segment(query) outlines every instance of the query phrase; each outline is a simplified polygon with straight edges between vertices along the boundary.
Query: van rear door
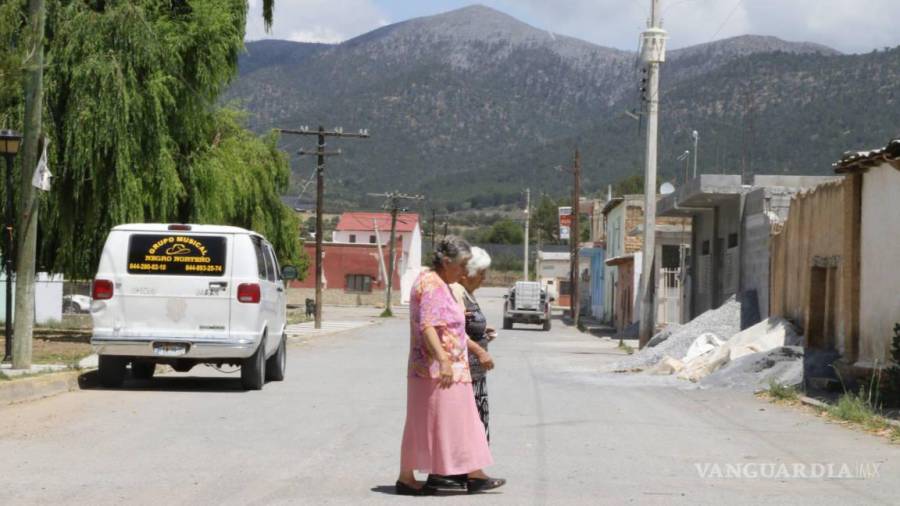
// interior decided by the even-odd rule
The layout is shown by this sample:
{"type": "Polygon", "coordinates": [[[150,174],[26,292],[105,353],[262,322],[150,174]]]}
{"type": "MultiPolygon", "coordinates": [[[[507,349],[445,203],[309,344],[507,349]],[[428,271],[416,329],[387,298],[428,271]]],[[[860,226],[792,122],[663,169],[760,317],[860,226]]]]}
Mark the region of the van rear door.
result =
{"type": "Polygon", "coordinates": [[[120,336],[147,337],[163,341],[198,340],[216,341],[228,339],[231,306],[230,301],[236,288],[230,283],[234,240],[233,234],[204,234],[181,231],[166,232],[131,232],[128,241],[127,268],[121,279],[121,289],[117,295],[122,313],[120,336]]]}

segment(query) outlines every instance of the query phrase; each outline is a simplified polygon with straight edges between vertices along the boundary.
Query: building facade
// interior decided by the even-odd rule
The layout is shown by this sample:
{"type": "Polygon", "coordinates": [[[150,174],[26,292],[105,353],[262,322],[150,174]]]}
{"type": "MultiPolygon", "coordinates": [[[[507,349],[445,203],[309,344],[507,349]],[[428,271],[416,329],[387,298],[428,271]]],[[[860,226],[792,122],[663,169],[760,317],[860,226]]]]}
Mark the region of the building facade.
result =
{"type": "MultiPolygon", "coordinates": [[[[419,216],[413,213],[400,213],[397,218],[396,229],[396,239],[399,245],[399,253],[395,258],[394,272],[400,276],[400,282],[397,287],[400,291],[402,304],[408,303],[410,291],[413,283],[422,269],[422,240],[419,216]]],[[[387,247],[390,241],[391,215],[386,213],[347,212],[341,215],[333,236],[333,244],[368,244],[387,252],[387,247]]]]}

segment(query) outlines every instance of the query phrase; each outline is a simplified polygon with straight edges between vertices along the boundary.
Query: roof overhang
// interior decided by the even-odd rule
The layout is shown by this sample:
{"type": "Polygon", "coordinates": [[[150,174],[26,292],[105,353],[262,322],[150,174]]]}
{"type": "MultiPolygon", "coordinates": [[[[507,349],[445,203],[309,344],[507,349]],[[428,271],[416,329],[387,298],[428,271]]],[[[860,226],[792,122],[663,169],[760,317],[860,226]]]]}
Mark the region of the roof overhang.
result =
{"type": "Polygon", "coordinates": [[[657,216],[680,217],[692,216],[700,212],[708,211],[739,198],[744,193],[751,187],[742,184],[742,179],[740,175],[724,175],[704,174],[692,179],[674,192],[663,197],[657,204],[657,216]]]}
{"type": "Polygon", "coordinates": [[[632,263],[634,260],[634,254],[629,254],[607,259],[604,263],[608,266],[616,266],[623,265],[628,263],[632,263]]]}
{"type": "Polygon", "coordinates": [[[885,163],[900,171],[900,137],[893,140],[884,148],[866,152],[848,152],[844,154],[840,161],[836,162],[833,166],[836,173],[840,174],[849,173],[864,172],[873,167],[885,163]]]}

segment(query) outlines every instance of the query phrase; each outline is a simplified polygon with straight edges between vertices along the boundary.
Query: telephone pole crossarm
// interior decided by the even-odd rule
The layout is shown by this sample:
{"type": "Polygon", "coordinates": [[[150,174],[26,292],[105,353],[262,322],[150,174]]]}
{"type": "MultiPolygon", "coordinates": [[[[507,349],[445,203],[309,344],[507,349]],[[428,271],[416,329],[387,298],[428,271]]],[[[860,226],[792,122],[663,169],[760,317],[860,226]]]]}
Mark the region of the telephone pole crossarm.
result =
{"type": "Polygon", "coordinates": [[[331,151],[326,151],[325,137],[346,138],[369,138],[368,129],[361,129],[356,133],[344,133],[341,127],[328,131],[321,125],[315,131],[305,126],[299,129],[289,129],[281,128],[275,129],[283,134],[306,136],[316,136],[318,142],[315,150],[311,151],[303,149],[298,150],[298,155],[315,155],[317,159],[315,176],[316,180],[316,237],[315,280],[315,328],[320,330],[322,322],[322,311],[323,261],[324,253],[323,249],[324,227],[323,219],[324,207],[324,181],[325,157],[338,156],[342,154],[341,150],[331,151]]]}

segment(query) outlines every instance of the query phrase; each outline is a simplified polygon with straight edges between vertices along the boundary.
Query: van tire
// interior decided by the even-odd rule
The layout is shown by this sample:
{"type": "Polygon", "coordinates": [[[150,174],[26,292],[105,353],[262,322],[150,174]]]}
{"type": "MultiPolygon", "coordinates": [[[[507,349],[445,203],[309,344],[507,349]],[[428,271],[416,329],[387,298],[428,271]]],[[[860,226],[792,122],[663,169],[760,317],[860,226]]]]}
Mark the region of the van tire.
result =
{"type": "Polygon", "coordinates": [[[279,346],[275,353],[266,361],[265,370],[265,376],[267,381],[283,381],[285,376],[286,364],[286,336],[282,335],[279,346]]]}
{"type": "Polygon", "coordinates": [[[241,379],[242,385],[245,390],[262,390],[265,380],[265,371],[266,367],[265,352],[265,338],[264,336],[254,354],[243,360],[241,367],[241,379]]]}
{"type": "Polygon", "coordinates": [[[550,331],[552,326],[550,317],[549,319],[548,317],[543,323],[543,330],[546,331],[550,331]]]}
{"type": "Polygon", "coordinates": [[[156,362],[148,361],[133,361],[131,364],[131,373],[133,378],[137,380],[151,380],[155,372],[156,362]]]}
{"type": "Polygon", "coordinates": [[[503,329],[507,330],[511,330],[513,328],[513,324],[511,318],[503,318],[503,329]]]}
{"type": "Polygon", "coordinates": [[[98,356],[98,372],[100,384],[106,388],[115,388],[121,386],[125,378],[127,361],[124,357],[104,355],[98,356]]]}

